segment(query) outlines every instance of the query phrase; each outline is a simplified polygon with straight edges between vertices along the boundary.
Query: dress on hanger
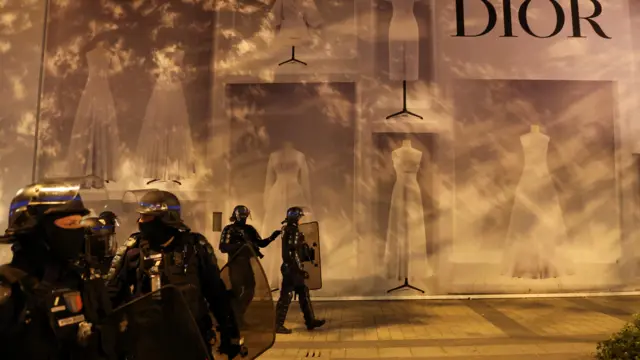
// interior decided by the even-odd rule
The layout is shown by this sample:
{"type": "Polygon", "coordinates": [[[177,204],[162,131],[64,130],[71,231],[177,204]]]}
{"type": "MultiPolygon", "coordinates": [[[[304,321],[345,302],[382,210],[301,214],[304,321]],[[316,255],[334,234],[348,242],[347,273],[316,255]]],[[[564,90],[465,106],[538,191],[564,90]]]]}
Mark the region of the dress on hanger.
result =
{"type": "Polygon", "coordinates": [[[389,31],[389,76],[391,80],[405,81],[415,81],[419,80],[419,43],[420,37],[418,23],[414,14],[414,6],[415,0],[387,0],[392,3],[393,9],[393,14],[390,22],[389,31]]]}
{"type": "Polygon", "coordinates": [[[310,30],[319,28],[323,24],[323,20],[314,0],[276,0],[273,7],[274,25],[280,28],[279,36],[285,45],[296,46],[303,45],[311,41],[311,35],[310,30]]]}
{"type": "Polygon", "coordinates": [[[558,246],[566,243],[568,236],[558,195],[554,186],[547,162],[547,154],[550,138],[546,135],[536,132],[531,132],[520,137],[524,155],[524,166],[520,180],[517,186],[508,230],[504,263],[506,275],[518,278],[542,279],[557,277],[570,274],[571,270],[570,260],[561,254],[558,246]]]}
{"type": "MultiPolygon", "coordinates": [[[[285,216],[288,208],[298,205],[309,212],[310,206],[310,196],[309,173],[306,158],[301,151],[293,150],[280,150],[272,153],[269,158],[265,186],[265,215],[262,227],[262,234],[269,234],[273,231],[282,227],[281,223],[285,216]]],[[[281,240],[279,236],[271,245],[264,249],[264,257],[261,261],[270,284],[279,284],[280,276],[280,267],[282,263],[281,252],[281,240]]],[[[305,216],[304,221],[311,221],[310,216],[305,216]]]]}
{"type": "Polygon", "coordinates": [[[144,178],[168,181],[176,180],[177,181],[192,177],[195,172],[195,157],[188,112],[180,78],[182,74],[182,65],[184,52],[180,50],[166,52],[164,61],[157,60],[160,67],[160,73],[147,106],[146,112],[141,129],[137,149],[144,178]],[[167,65],[160,65],[166,61],[167,65]]]}
{"type": "Polygon", "coordinates": [[[110,63],[110,56],[109,51],[100,46],[86,53],[88,68],[88,78],[77,109],[71,133],[67,155],[68,175],[73,176],[82,176],[95,175],[106,181],[113,181],[117,178],[116,173],[119,165],[118,161],[120,144],[115,103],[109,86],[108,75],[110,63]]]}
{"type": "Polygon", "coordinates": [[[417,180],[417,175],[421,165],[422,154],[419,150],[404,146],[392,151],[392,158],[393,164],[396,174],[396,181],[392,191],[384,257],[384,264],[387,270],[387,276],[391,279],[402,281],[406,278],[416,281],[423,280],[432,275],[432,270],[428,263],[427,254],[427,245],[421,189],[417,180]]]}

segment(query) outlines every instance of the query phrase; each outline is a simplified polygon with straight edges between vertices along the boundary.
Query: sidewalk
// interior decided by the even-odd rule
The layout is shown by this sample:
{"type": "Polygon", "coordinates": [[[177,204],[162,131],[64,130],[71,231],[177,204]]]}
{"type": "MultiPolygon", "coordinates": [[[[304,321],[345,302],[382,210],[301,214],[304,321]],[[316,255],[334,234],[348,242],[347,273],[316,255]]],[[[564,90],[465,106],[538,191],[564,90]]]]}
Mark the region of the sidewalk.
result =
{"type": "Polygon", "coordinates": [[[606,338],[621,328],[634,312],[640,312],[640,297],[613,297],[607,298],[524,299],[451,301],[371,301],[319,302],[315,304],[316,316],[327,319],[327,324],[322,329],[310,332],[304,329],[301,315],[296,303],[292,303],[287,325],[295,331],[290,335],[279,335],[273,348],[263,355],[261,359],[294,359],[311,358],[334,359],[474,359],[536,359],[555,360],[592,359],[598,341],[606,338]]]}

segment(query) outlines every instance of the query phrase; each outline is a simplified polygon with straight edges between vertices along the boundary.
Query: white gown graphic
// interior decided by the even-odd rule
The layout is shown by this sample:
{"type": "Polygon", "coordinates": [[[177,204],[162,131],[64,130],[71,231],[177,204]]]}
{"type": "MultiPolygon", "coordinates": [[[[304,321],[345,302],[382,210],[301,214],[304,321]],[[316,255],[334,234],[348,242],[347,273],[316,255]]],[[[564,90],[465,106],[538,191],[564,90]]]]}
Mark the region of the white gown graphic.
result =
{"type": "MultiPolygon", "coordinates": [[[[265,205],[265,216],[263,224],[262,236],[269,236],[273,231],[282,228],[281,222],[285,217],[288,207],[299,206],[309,212],[310,206],[310,196],[309,173],[305,155],[301,152],[294,149],[290,144],[286,144],[284,149],[275,152],[270,155],[267,170],[264,199],[265,205]]],[[[281,238],[279,237],[264,250],[265,257],[261,260],[270,284],[274,286],[279,286],[281,258],[281,238]]],[[[310,220],[306,216],[304,221],[310,220]]]]}
{"type": "Polygon", "coordinates": [[[120,144],[118,130],[115,104],[109,87],[108,74],[110,63],[110,53],[100,45],[86,54],[88,66],[88,79],[77,109],[69,144],[67,158],[68,171],[70,176],[80,176],[95,175],[106,181],[116,180],[116,173],[118,165],[118,148],[120,144]]]}
{"type": "Polygon", "coordinates": [[[323,20],[314,0],[276,0],[272,9],[274,17],[274,25],[280,28],[279,36],[284,45],[293,46],[303,45],[311,41],[310,29],[317,29],[323,24],[323,20]]]}
{"type": "Polygon", "coordinates": [[[423,153],[411,147],[409,140],[404,140],[402,146],[392,152],[392,159],[396,175],[396,181],[392,191],[391,202],[384,257],[384,262],[388,278],[402,281],[406,278],[410,280],[419,281],[431,276],[432,272],[427,259],[427,243],[421,190],[417,180],[417,174],[420,168],[423,153]]]}
{"type": "Polygon", "coordinates": [[[419,42],[420,37],[418,23],[413,12],[415,0],[386,0],[391,2],[393,7],[393,14],[390,22],[389,33],[389,74],[391,80],[396,80],[417,81],[419,78],[419,42]]]}
{"type": "Polygon", "coordinates": [[[508,230],[504,263],[506,275],[518,278],[545,279],[566,275],[571,273],[569,260],[560,253],[558,246],[567,240],[567,233],[562,211],[557,193],[547,165],[547,154],[550,137],[541,133],[534,125],[531,132],[520,137],[524,155],[524,168],[515,193],[515,198],[508,230]]]}
{"type": "Polygon", "coordinates": [[[163,180],[179,180],[191,177],[195,171],[195,158],[188,113],[185,101],[183,89],[180,79],[182,74],[181,70],[184,52],[179,50],[160,52],[155,54],[160,71],[155,87],[148,103],[139,138],[137,152],[140,157],[140,163],[144,178],[163,180]]]}

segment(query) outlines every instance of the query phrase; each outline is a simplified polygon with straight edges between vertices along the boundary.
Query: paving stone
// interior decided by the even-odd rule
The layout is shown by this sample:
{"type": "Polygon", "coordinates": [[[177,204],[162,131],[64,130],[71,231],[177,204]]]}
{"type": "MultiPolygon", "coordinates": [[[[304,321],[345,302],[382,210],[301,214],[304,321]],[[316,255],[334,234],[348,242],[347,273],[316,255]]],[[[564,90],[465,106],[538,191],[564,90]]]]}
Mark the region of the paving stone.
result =
{"type": "Polygon", "coordinates": [[[640,297],[617,299],[598,298],[588,299],[514,299],[471,301],[323,302],[315,303],[316,313],[329,321],[324,327],[312,332],[306,331],[301,315],[293,311],[286,325],[295,331],[289,335],[277,335],[275,347],[260,357],[266,360],[277,358],[281,360],[310,358],[327,359],[430,359],[480,359],[493,360],[510,359],[527,360],[531,359],[558,360],[587,359],[595,350],[597,341],[608,338],[610,334],[620,329],[624,323],[624,315],[640,308],[640,297]]]}

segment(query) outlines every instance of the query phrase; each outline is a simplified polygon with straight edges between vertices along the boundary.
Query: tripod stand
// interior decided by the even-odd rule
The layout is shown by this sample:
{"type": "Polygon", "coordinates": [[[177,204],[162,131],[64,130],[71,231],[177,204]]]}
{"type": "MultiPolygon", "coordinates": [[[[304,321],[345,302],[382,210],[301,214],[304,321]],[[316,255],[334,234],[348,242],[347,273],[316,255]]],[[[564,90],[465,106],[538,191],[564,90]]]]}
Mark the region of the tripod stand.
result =
{"type": "Polygon", "coordinates": [[[405,278],[404,283],[401,285],[396,287],[389,290],[387,290],[387,294],[392,292],[406,288],[414,290],[424,294],[425,292],[422,290],[409,284],[408,279],[409,278],[405,278]]]}
{"type": "Polygon", "coordinates": [[[291,49],[291,58],[278,64],[278,66],[281,66],[286,64],[290,64],[297,63],[302,65],[307,66],[307,63],[299,60],[295,58],[295,46],[292,46],[291,49]]]}
{"type": "Polygon", "coordinates": [[[393,118],[401,116],[412,116],[418,118],[422,120],[424,118],[423,117],[417,114],[407,110],[407,89],[406,80],[403,80],[403,106],[401,111],[392,114],[386,117],[387,120],[393,118]]]}

